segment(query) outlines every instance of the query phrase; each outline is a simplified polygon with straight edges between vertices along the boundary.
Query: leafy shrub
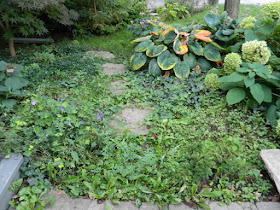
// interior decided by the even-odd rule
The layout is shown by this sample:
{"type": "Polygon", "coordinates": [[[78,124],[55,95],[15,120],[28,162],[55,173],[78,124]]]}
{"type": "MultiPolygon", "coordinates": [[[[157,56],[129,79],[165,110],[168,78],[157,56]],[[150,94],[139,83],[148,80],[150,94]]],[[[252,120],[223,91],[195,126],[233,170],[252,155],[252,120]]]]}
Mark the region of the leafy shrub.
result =
{"type": "Polygon", "coordinates": [[[153,26],[154,26],[149,36],[141,37],[134,40],[130,43],[138,43],[134,50],[135,52],[131,59],[130,65],[132,70],[137,70],[144,66],[147,62],[150,74],[156,76],[161,75],[162,70],[167,71],[173,69],[176,76],[181,79],[187,78],[190,72],[190,69],[195,67],[195,65],[199,65],[199,68],[204,72],[212,68],[212,64],[208,61],[221,61],[221,55],[217,48],[210,44],[206,45],[205,42],[211,43],[213,41],[208,36],[212,33],[204,30],[193,30],[192,25],[188,25],[184,27],[176,25],[170,26],[163,23],[155,24],[151,22],[147,22],[153,26]],[[196,40],[203,40],[201,44],[196,40]],[[187,54],[190,48],[191,53],[187,54]],[[197,56],[203,56],[206,58],[199,57],[197,56]],[[206,46],[203,49],[202,45],[206,46]]]}
{"type": "Polygon", "coordinates": [[[273,2],[266,4],[262,6],[261,11],[262,16],[265,18],[272,18],[279,19],[280,15],[279,17],[280,3],[278,2],[273,2]]]}
{"type": "Polygon", "coordinates": [[[214,91],[218,89],[219,89],[220,84],[222,84],[218,81],[218,77],[219,78],[217,74],[213,73],[210,73],[206,75],[204,83],[205,85],[210,87],[210,89],[214,91]]]}
{"type": "Polygon", "coordinates": [[[224,70],[226,74],[230,74],[236,71],[236,69],[238,69],[242,63],[242,61],[240,55],[236,53],[230,53],[228,54],[227,54],[224,60],[224,70]]]}
{"type": "Polygon", "coordinates": [[[164,6],[159,6],[157,10],[157,12],[161,17],[163,21],[167,21],[179,19],[183,19],[188,16],[190,15],[185,6],[179,5],[179,3],[170,4],[168,3],[164,6]]]}
{"type": "Polygon", "coordinates": [[[147,22],[149,21],[152,23],[157,23],[160,21],[154,17],[150,15],[150,11],[148,11],[145,13],[143,12],[139,13],[139,17],[138,17],[130,22],[131,24],[127,26],[127,31],[131,33],[136,37],[149,35],[149,32],[152,30],[153,26],[147,22]]]}
{"type": "Polygon", "coordinates": [[[23,66],[16,64],[9,64],[3,61],[0,61],[0,106],[1,108],[5,108],[12,109],[16,102],[15,98],[16,99],[20,97],[26,96],[28,92],[24,90],[22,89],[27,86],[28,82],[27,80],[21,77],[21,71],[23,68],[23,66]]]}

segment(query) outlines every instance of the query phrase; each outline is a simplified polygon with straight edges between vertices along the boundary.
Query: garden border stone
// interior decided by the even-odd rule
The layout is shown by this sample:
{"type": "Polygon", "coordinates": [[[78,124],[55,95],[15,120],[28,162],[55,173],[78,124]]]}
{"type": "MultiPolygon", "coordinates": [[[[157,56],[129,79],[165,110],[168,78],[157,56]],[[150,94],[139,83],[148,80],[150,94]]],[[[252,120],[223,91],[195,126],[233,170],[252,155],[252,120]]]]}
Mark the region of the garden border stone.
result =
{"type": "Polygon", "coordinates": [[[8,202],[10,201],[13,195],[13,192],[9,191],[8,189],[13,180],[16,180],[20,178],[20,174],[19,170],[21,165],[23,162],[23,157],[21,154],[15,153],[11,153],[9,158],[7,159],[5,158],[0,161],[0,209],[3,210],[7,209],[9,206],[8,202]]]}

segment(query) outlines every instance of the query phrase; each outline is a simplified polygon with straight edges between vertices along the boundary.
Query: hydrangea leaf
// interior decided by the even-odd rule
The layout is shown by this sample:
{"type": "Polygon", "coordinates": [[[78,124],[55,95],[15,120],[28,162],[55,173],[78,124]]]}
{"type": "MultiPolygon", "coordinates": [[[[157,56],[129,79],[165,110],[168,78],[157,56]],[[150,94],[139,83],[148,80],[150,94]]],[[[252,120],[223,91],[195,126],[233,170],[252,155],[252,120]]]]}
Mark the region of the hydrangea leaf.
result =
{"type": "Polygon", "coordinates": [[[272,92],[271,88],[270,88],[265,85],[261,84],[263,92],[264,92],[264,100],[262,101],[269,103],[273,102],[272,101],[272,92]]]}
{"type": "Polygon", "coordinates": [[[234,88],[230,89],[227,93],[226,98],[226,102],[227,100],[228,105],[232,105],[238,103],[243,100],[246,96],[246,92],[243,89],[239,88],[234,88]]]}
{"type": "Polygon", "coordinates": [[[264,98],[264,92],[261,85],[259,84],[254,84],[250,86],[250,92],[255,100],[260,104],[263,102],[264,98]]]}

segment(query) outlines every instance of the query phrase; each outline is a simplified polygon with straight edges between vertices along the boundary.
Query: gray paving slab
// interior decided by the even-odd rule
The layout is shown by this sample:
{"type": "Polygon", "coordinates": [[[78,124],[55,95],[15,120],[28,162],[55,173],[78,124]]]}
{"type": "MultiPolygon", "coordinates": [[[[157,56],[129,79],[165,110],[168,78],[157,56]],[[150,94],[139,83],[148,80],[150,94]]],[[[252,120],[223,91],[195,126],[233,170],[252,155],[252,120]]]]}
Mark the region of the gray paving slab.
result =
{"type": "Polygon", "coordinates": [[[123,74],[125,73],[127,68],[126,66],[122,64],[107,63],[103,65],[102,64],[103,71],[105,75],[110,75],[123,74]]]}
{"type": "Polygon", "coordinates": [[[189,207],[184,204],[176,205],[170,204],[169,206],[169,210],[191,210],[194,208],[189,207]]]}
{"type": "Polygon", "coordinates": [[[20,154],[10,153],[10,158],[6,159],[5,158],[0,161],[0,210],[5,209],[7,209],[9,206],[8,202],[10,201],[13,195],[13,192],[8,190],[12,181],[16,180],[20,178],[19,168],[23,162],[23,156],[20,154]]]}
{"type": "Polygon", "coordinates": [[[111,82],[110,88],[110,92],[115,95],[122,95],[120,94],[124,93],[128,91],[128,89],[124,84],[122,80],[119,80],[111,82]]]}
{"type": "Polygon", "coordinates": [[[249,202],[243,202],[241,205],[243,209],[244,210],[258,210],[256,206],[253,204],[249,202]]]}
{"type": "Polygon", "coordinates": [[[280,202],[260,202],[256,203],[256,206],[258,210],[280,210],[280,202]]]}
{"type": "Polygon", "coordinates": [[[93,201],[89,199],[77,198],[72,198],[68,195],[62,194],[57,194],[52,191],[53,192],[48,193],[48,196],[54,195],[55,199],[55,202],[54,204],[51,208],[49,207],[45,209],[52,210],[88,210],[88,209],[91,205],[93,201]]]}
{"type": "Polygon", "coordinates": [[[240,205],[236,203],[231,203],[227,205],[228,209],[229,210],[243,210],[243,209],[242,205],[240,205]]]}
{"type": "Polygon", "coordinates": [[[105,210],[105,202],[99,204],[96,199],[95,201],[94,199],[91,204],[87,210],[105,210]]]}
{"type": "Polygon", "coordinates": [[[142,203],[141,207],[140,205],[140,210],[160,210],[158,206],[154,204],[146,203],[142,203]]]}
{"type": "Polygon", "coordinates": [[[228,206],[227,205],[221,206],[220,207],[219,202],[211,202],[210,205],[209,204],[211,210],[228,210],[228,206]]]}
{"type": "Polygon", "coordinates": [[[117,113],[115,118],[109,125],[117,130],[122,131],[126,129],[129,129],[130,133],[134,134],[143,135],[147,135],[149,131],[149,129],[143,124],[145,120],[145,118],[151,114],[153,110],[149,109],[146,109],[138,108],[136,104],[132,106],[124,108],[121,112],[117,113]]]}
{"type": "Polygon", "coordinates": [[[265,166],[269,173],[273,181],[275,182],[278,192],[280,192],[280,149],[269,149],[267,150],[261,150],[260,155],[265,165],[265,166]]]}
{"type": "Polygon", "coordinates": [[[89,52],[85,52],[89,55],[93,55],[91,56],[97,57],[103,59],[114,59],[115,57],[111,52],[103,51],[87,51],[89,52]]]}
{"type": "Polygon", "coordinates": [[[133,204],[129,202],[120,202],[120,204],[118,204],[114,205],[111,201],[106,201],[107,207],[108,205],[111,209],[112,210],[138,210],[138,208],[133,204]]]}

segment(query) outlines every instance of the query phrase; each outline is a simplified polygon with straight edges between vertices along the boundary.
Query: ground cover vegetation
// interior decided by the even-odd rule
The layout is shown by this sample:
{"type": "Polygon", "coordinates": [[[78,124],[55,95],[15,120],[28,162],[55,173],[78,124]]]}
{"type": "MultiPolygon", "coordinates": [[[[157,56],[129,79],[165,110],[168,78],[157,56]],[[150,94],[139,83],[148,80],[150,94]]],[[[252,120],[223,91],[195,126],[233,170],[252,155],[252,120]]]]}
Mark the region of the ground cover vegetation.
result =
{"type": "MultiPolygon", "coordinates": [[[[233,20],[222,14],[206,14],[204,18],[205,24],[196,24],[188,21],[182,25],[168,25],[154,18],[146,18],[141,25],[139,19],[147,17],[142,11],[138,19],[139,23],[134,21],[129,29],[133,34],[129,36],[136,47],[131,60],[131,70],[122,76],[105,76],[102,72],[101,66],[105,61],[86,53],[93,46],[97,46],[98,42],[92,38],[65,42],[58,45],[34,46],[19,49],[17,59],[9,57],[7,52],[1,50],[0,59],[1,96],[0,146],[1,153],[20,152],[25,156],[21,172],[22,179],[13,185],[11,189],[18,193],[20,199],[14,199],[10,204],[20,209],[44,208],[53,199],[41,197],[46,193],[46,189],[53,188],[58,192],[64,191],[74,197],[87,196],[92,199],[109,199],[115,202],[133,200],[138,207],[143,202],[154,202],[162,206],[172,203],[177,204],[182,202],[207,209],[206,200],[219,200],[221,205],[235,201],[247,201],[266,200],[269,195],[274,195],[275,190],[259,157],[260,150],[280,147],[277,138],[278,105],[279,57],[277,16],[266,15],[271,6],[263,6],[262,10],[263,17],[233,20]],[[128,130],[121,133],[114,130],[109,125],[115,114],[126,106],[139,103],[152,108],[153,112],[145,123],[151,130],[147,136],[129,134],[128,130]],[[107,84],[121,78],[129,89],[121,95],[112,95],[107,84]],[[11,85],[11,80],[19,81],[15,87],[11,85]],[[19,189],[23,182],[25,187],[19,189]]],[[[109,50],[116,47],[120,49],[128,43],[123,40],[125,32],[119,32],[100,47],[109,50]],[[119,37],[120,43],[112,38],[119,37]]],[[[128,50],[120,50],[116,60],[129,64],[126,54],[131,54],[132,44],[128,50]]],[[[125,124],[130,124],[128,117],[125,124]]]]}

